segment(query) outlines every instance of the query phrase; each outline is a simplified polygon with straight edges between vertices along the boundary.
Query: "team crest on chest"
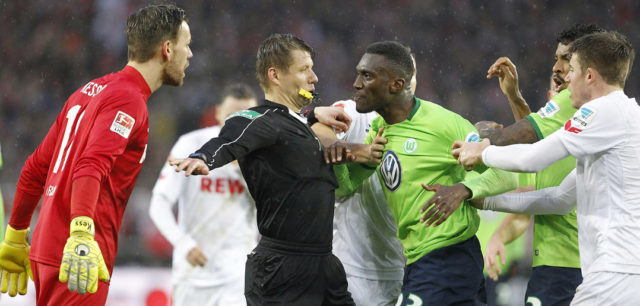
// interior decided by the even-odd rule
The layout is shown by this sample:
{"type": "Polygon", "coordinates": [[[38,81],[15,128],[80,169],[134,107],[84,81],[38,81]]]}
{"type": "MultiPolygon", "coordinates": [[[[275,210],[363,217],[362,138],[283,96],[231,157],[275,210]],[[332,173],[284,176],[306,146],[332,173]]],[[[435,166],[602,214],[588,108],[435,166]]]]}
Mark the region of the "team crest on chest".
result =
{"type": "Polygon", "coordinates": [[[412,138],[408,138],[405,142],[404,141],[403,148],[406,153],[412,153],[416,151],[417,149],[417,142],[416,140],[412,138]]]}
{"type": "Polygon", "coordinates": [[[398,189],[401,183],[401,177],[402,171],[399,159],[397,155],[392,151],[390,150],[385,153],[382,162],[380,166],[380,172],[385,185],[390,191],[394,191],[398,189]]]}

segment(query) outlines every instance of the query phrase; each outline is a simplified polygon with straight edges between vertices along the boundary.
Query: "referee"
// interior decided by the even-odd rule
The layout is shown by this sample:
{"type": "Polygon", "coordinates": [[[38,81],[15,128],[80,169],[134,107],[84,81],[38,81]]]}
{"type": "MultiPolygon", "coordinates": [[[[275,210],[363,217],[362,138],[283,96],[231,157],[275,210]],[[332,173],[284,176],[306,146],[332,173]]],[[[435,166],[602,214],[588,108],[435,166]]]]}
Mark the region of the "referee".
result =
{"type": "Polygon", "coordinates": [[[258,227],[262,237],[257,247],[248,255],[245,276],[245,295],[248,305],[280,304],[293,305],[354,305],[347,284],[344,268],[338,258],[331,254],[332,238],[332,223],[334,211],[334,189],[338,186],[331,165],[325,164],[324,147],[310,128],[306,119],[297,113],[310,101],[299,93],[301,89],[312,92],[318,80],[312,68],[314,51],[309,45],[299,38],[289,34],[273,34],[261,43],[257,54],[256,75],[266,97],[260,106],[235,113],[228,117],[218,137],[212,139],[186,159],[171,160],[170,165],[177,165],[176,171],[186,171],[186,175],[195,174],[206,174],[211,170],[237,159],[250,192],[256,203],[258,227]]]}

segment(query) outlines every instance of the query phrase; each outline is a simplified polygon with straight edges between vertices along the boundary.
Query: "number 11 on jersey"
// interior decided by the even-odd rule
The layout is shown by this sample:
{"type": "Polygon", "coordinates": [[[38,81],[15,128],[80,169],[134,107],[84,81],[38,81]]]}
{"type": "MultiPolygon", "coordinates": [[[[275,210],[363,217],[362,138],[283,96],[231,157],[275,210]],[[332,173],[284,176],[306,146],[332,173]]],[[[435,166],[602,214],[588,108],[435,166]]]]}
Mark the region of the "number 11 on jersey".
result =
{"type": "Polygon", "coordinates": [[[66,164],[67,159],[70,151],[73,144],[73,139],[76,134],[84,113],[83,111],[78,118],[76,123],[76,118],[81,107],[79,104],[70,108],[66,115],[67,121],[63,137],[58,154],[55,165],[54,166],[53,173],[57,173],[63,169],[66,164]],[[73,129],[73,136],[70,135],[73,129]],[[62,162],[62,167],[59,166],[62,162]],[[71,138],[71,142],[69,143],[70,138],[71,138]]]}

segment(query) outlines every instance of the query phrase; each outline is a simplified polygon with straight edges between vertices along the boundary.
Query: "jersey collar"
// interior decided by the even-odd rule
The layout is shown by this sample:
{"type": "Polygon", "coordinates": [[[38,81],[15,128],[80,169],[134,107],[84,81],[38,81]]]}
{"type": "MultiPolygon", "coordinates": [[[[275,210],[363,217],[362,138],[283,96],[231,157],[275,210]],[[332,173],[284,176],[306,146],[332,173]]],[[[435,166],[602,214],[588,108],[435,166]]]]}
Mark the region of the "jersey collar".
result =
{"type": "Polygon", "coordinates": [[[410,121],[417,112],[420,106],[420,99],[418,99],[415,95],[414,98],[415,103],[414,107],[412,111],[408,117],[407,120],[410,121]]]}
{"type": "Polygon", "coordinates": [[[141,93],[145,96],[145,100],[148,100],[152,92],[149,86],[139,71],[133,67],[128,65],[127,65],[119,72],[126,76],[130,77],[133,81],[139,88],[141,93]]]}

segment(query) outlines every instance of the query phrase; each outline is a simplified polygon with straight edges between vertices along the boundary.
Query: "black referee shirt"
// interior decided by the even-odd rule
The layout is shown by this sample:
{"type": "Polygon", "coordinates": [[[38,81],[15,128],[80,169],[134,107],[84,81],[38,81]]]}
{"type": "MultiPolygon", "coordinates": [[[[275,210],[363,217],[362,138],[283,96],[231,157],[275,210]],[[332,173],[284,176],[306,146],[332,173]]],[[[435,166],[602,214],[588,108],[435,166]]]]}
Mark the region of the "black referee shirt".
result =
{"type": "Polygon", "coordinates": [[[228,117],[218,137],[212,139],[197,151],[205,154],[209,168],[214,169],[237,159],[250,192],[256,203],[258,227],[261,234],[267,237],[294,242],[330,245],[332,240],[332,226],[334,211],[334,191],[338,185],[331,165],[325,164],[323,153],[324,148],[309,126],[294,116],[286,106],[265,100],[262,105],[235,113],[228,117]]]}

